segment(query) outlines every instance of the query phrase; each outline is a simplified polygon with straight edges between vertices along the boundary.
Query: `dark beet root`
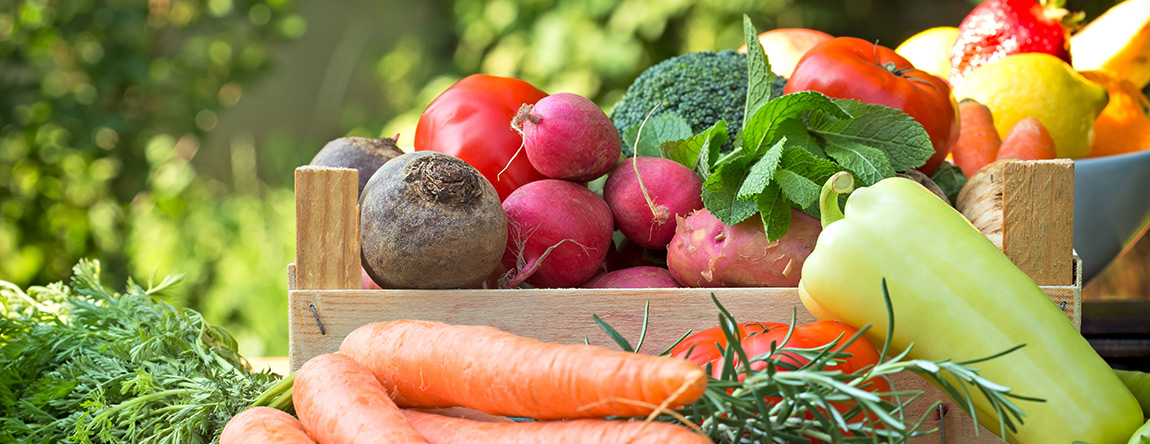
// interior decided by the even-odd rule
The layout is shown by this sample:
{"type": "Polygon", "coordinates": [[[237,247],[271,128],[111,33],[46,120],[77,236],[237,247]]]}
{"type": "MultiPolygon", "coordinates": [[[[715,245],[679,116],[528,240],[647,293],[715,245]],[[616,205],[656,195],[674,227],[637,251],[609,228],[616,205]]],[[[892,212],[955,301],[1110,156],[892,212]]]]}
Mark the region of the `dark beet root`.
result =
{"type": "Polygon", "coordinates": [[[494,271],[502,256],[507,242],[507,222],[497,192],[477,170],[458,158],[432,151],[423,151],[401,155],[380,167],[371,178],[360,201],[361,213],[362,264],[373,281],[383,288],[476,288],[494,271]]]}
{"type": "Polygon", "coordinates": [[[396,139],[383,138],[345,137],[333,140],[325,145],[313,158],[309,165],[344,168],[351,168],[359,171],[359,191],[361,195],[366,184],[378,168],[388,161],[403,154],[402,150],[396,145],[396,139]]]}

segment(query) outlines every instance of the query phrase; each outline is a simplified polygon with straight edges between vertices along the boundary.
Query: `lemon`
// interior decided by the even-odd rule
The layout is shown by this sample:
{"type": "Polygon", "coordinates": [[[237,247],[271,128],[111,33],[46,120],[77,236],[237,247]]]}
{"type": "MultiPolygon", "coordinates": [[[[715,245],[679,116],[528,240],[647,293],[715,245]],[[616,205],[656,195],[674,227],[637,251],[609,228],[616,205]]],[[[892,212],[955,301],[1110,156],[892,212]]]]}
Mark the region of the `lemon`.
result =
{"type": "Polygon", "coordinates": [[[1057,57],[1041,53],[1025,53],[1010,55],[990,64],[975,69],[952,90],[958,100],[971,98],[987,106],[991,111],[997,132],[1003,139],[1016,123],[1027,117],[1037,118],[1049,132],[1054,142],[1058,157],[1075,159],[1087,156],[1093,141],[1095,121],[1108,103],[1108,94],[1105,88],[1088,80],[1057,57]]]}
{"type": "Polygon", "coordinates": [[[912,63],[916,68],[940,77],[944,79],[948,78],[951,65],[949,58],[949,51],[958,36],[958,29],[953,27],[934,27],[916,34],[905,41],[896,48],[897,53],[912,63]]]}

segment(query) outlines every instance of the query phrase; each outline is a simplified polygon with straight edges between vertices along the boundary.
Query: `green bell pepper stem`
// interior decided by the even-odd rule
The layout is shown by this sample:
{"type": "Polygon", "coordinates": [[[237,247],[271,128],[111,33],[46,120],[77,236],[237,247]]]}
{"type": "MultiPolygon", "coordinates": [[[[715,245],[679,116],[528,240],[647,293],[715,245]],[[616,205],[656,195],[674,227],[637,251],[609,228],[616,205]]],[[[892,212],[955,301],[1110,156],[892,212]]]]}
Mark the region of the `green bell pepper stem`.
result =
{"type": "Polygon", "coordinates": [[[826,228],[828,225],[845,217],[839,205],[838,195],[847,194],[854,190],[854,182],[853,175],[845,170],[832,176],[822,187],[820,198],[820,210],[822,227],[826,228]]]}

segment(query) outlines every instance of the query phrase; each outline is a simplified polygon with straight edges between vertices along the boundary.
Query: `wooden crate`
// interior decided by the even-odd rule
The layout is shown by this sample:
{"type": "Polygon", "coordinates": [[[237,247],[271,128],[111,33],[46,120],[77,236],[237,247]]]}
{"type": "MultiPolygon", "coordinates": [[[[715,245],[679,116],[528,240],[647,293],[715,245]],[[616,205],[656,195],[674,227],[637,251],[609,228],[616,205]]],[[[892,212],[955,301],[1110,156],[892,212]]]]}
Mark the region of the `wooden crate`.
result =
{"type": "MultiPolygon", "coordinates": [[[[802,306],[796,288],[581,289],[446,290],[361,290],[356,175],[354,170],[316,169],[304,167],[296,171],[297,233],[297,262],[288,266],[290,335],[290,364],[293,371],[316,354],[335,352],[343,338],[358,326],[373,322],[398,319],[421,319],[456,324],[489,325],[512,333],[554,343],[580,343],[587,339],[593,344],[614,348],[614,343],[592,322],[591,314],[596,314],[633,342],[639,336],[645,303],[651,303],[648,333],[643,350],[659,352],[688,330],[699,330],[717,325],[718,311],[711,300],[712,293],[740,321],[789,322],[793,313],[799,325],[817,320],[802,306]]],[[[921,443],[1002,443],[995,435],[980,427],[977,435],[971,419],[930,383],[908,371],[893,377],[896,388],[922,390],[926,394],[912,405],[910,415],[921,415],[934,400],[943,400],[942,414],[926,424],[926,428],[941,427],[943,431],[915,441],[921,443]]],[[[1041,287],[1055,304],[1059,305],[1077,328],[1081,323],[1081,273],[1077,258],[1070,251],[1071,275],[1065,277],[1066,285],[1050,285],[1041,287]]],[[[1042,180],[1045,192],[1061,192],[1059,187],[1042,180]]],[[[1028,168],[1019,174],[1034,174],[1028,168]]],[[[1039,208],[1045,218],[1052,216],[1039,208]]]]}

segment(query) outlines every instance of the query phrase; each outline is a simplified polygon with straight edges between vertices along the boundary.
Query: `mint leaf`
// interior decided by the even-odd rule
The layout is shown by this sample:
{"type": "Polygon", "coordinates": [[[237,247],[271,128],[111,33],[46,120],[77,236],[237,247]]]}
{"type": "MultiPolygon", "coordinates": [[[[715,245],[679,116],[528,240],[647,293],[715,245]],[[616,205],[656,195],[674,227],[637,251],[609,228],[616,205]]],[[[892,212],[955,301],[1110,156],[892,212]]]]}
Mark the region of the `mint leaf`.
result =
{"type": "Polygon", "coordinates": [[[777,241],[789,230],[791,219],[791,203],[778,185],[771,185],[758,196],[757,205],[764,227],[769,242],[777,241]]]}
{"type": "Polygon", "coordinates": [[[729,135],[726,129],[726,121],[720,120],[708,130],[711,134],[701,148],[699,152],[695,170],[704,180],[710,177],[712,169],[719,160],[720,148],[729,140],[729,135]]]}
{"type": "MultiPolygon", "coordinates": [[[[755,114],[745,125],[742,133],[744,149],[751,153],[757,154],[760,147],[764,144],[773,143],[778,136],[779,125],[788,119],[796,118],[808,111],[816,111],[824,113],[836,118],[843,119],[851,117],[831,99],[820,93],[812,91],[805,91],[785,95],[769,102],[760,108],[755,114]]],[[[792,126],[790,130],[796,129],[792,126]]]]}
{"type": "Polygon", "coordinates": [[[896,109],[883,106],[842,99],[834,99],[841,109],[847,112],[852,118],[845,119],[825,114],[812,114],[808,122],[811,132],[830,144],[832,139],[837,146],[853,146],[864,145],[880,151],[886,155],[890,169],[866,171],[867,175],[883,174],[887,171],[902,171],[922,166],[934,153],[929,136],[920,124],[908,115],[896,109]]]}
{"type": "Polygon", "coordinates": [[[818,184],[824,183],[834,174],[844,169],[841,166],[823,158],[817,157],[806,149],[795,146],[789,146],[784,150],[780,168],[792,171],[799,175],[807,178],[818,184]]]}
{"type": "Polygon", "coordinates": [[[759,109],[773,99],[772,92],[772,85],[776,79],[771,69],[764,50],[758,38],[758,34],[749,17],[745,13],[743,19],[745,42],[747,46],[748,80],[747,100],[744,115],[744,123],[756,114],[759,109]]]}
{"type": "Polygon", "coordinates": [[[826,140],[825,151],[831,158],[851,172],[866,186],[872,185],[885,178],[893,177],[895,173],[886,154],[879,150],[856,142],[852,138],[835,135],[825,136],[826,140]]]}
{"type": "Polygon", "coordinates": [[[713,158],[718,156],[719,148],[729,137],[726,131],[726,121],[720,120],[709,128],[695,135],[684,139],[665,142],[659,146],[662,157],[675,161],[699,172],[701,176],[705,178],[709,176],[710,164],[713,158]],[[699,166],[705,166],[702,170],[699,166]]]}
{"type": "Polygon", "coordinates": [[[742,200],[755,200],[757,195],[763,192],[771,180],[779,166],[780,162],[782,158],[783,150],[786,140],[781,140],[768,150],[750,169],[737,194],[737,199],[742,200]]]}
{"type": "Polygon", "coordinates": [[[624,142],[629,147],[634,147],[634,155],[646,157],[662,157],[662,153],[659,147],[665,142],[681,140],[692,136],[691,128],[684,118],[673,112],[665,112],[647,119],[644,124],[628,126],[623,135],[624,142]],[[641,137],[637,146],[635,142],[637,137],[641,137]]]}
{"type": "Polygon", "coordinates": [[[968,180],[963,173],[960,167],[953,165],[948,162],[942,162],[939,168],[931,178],[942,190],[949,200],[952,206],[956,205],[957,197],[962,188],[964,187],[968,180]]]}
{"type": "Polygon", "coordinates": [[[775,180],[782,190],[785,196],[801,208],[805,208],[811,205],[818,199],[821,189],[819,185],[815,182],[792,171],[784,169],[778,171],[775,175],[775,180]]]}
{"type": "Polygon", "coordinates": [[[703,184],[701,196],[705,207],[717,218],[727,225],[733,225],[746,219],[755,214],[758,210],[754,201],[743,201],[736,198],[738,192],[747,174],[747,168],[750,162],[744,158],[734,158],[729,161],[722,163],[703,184]]]}
{"type": "Polygon", "coordinates": [[[814,156],[823,159],[828,159],[828,158],[821,146],[821,142],[810,133],[805,122],[800,119],[787,119],[779,122],[774,133],[781,138],[784,137],[788,140],[788,146],[796,146],[801,147],[814,156]]]}

